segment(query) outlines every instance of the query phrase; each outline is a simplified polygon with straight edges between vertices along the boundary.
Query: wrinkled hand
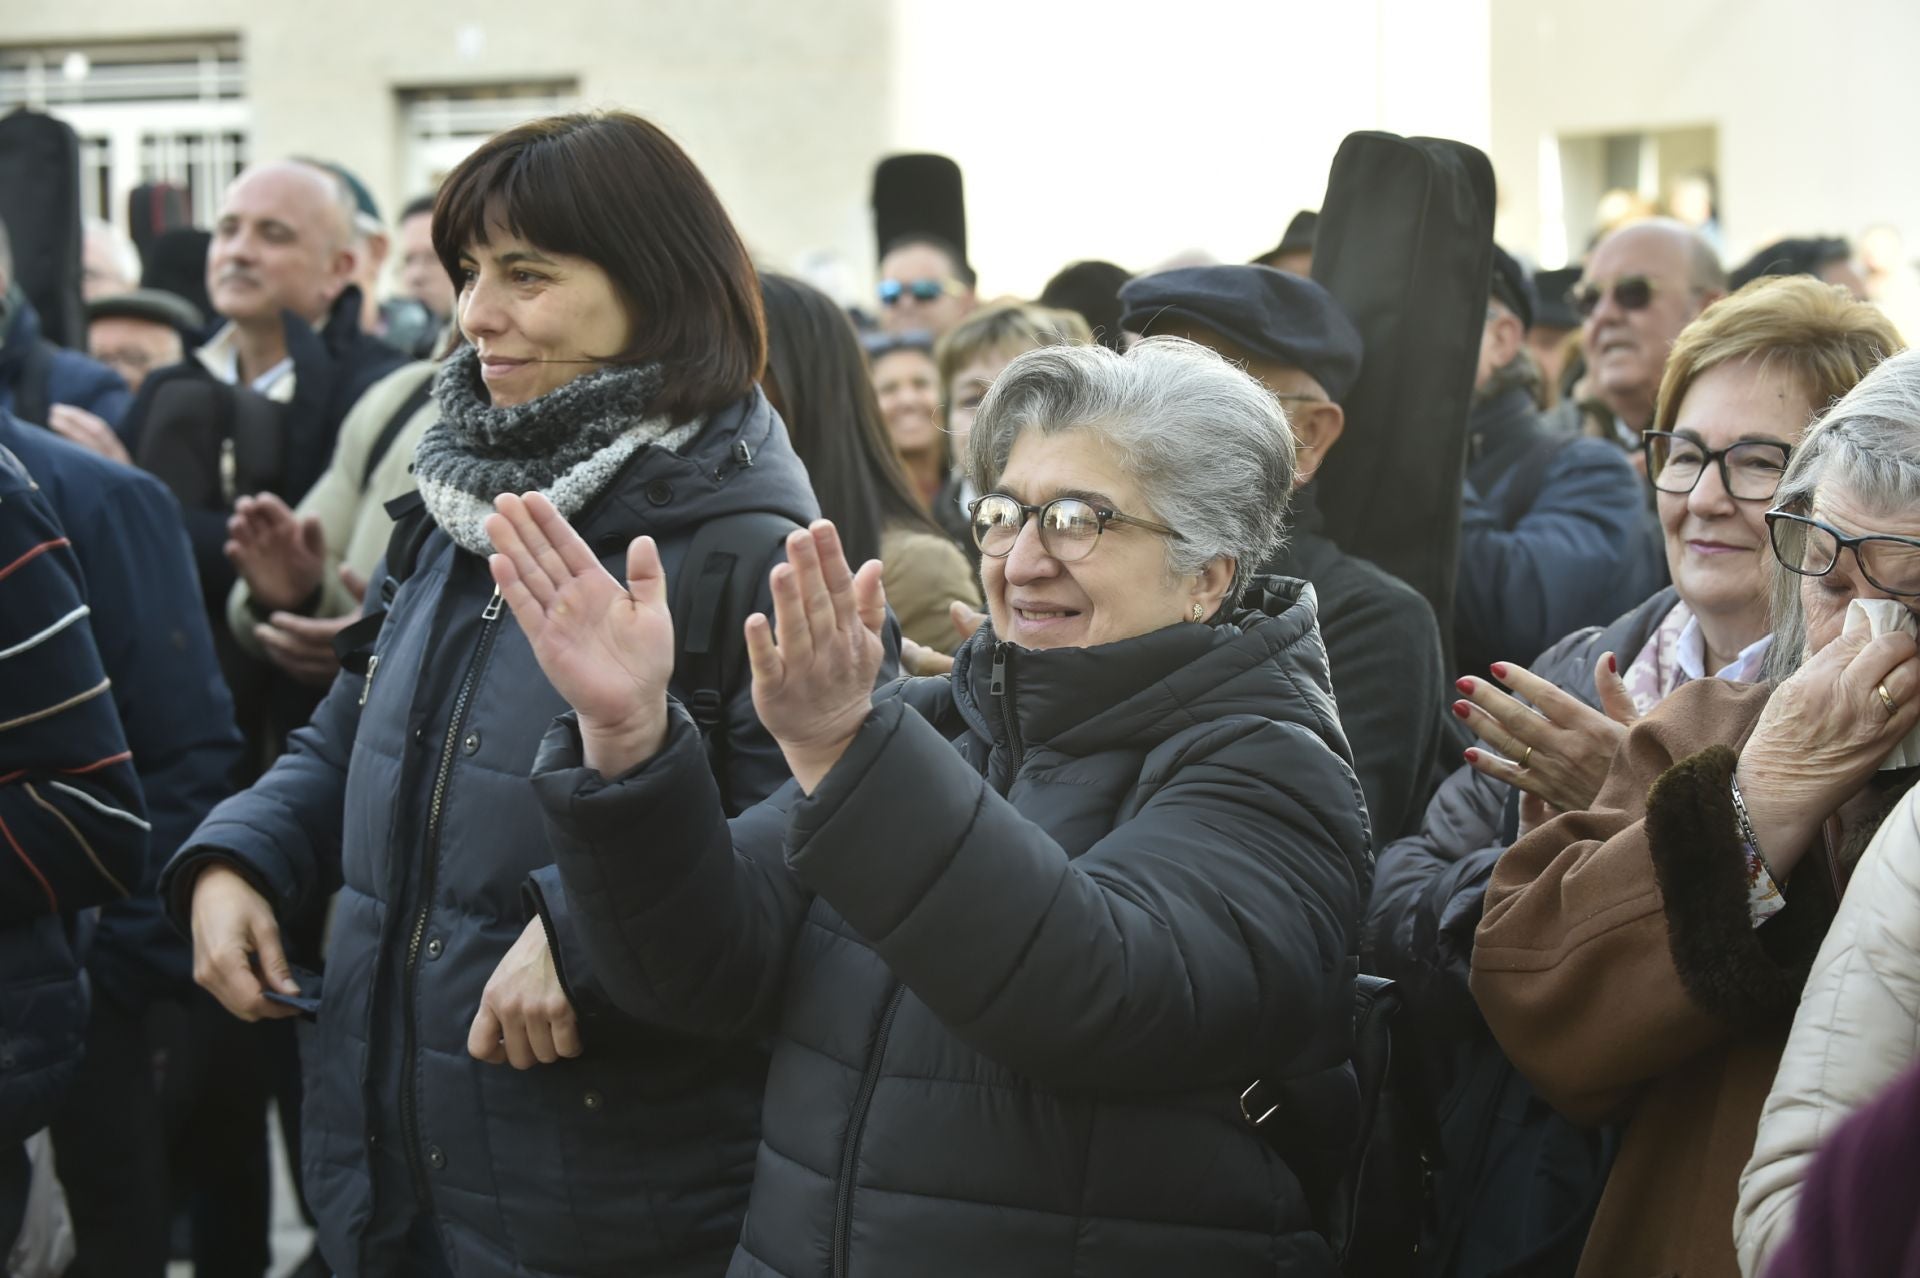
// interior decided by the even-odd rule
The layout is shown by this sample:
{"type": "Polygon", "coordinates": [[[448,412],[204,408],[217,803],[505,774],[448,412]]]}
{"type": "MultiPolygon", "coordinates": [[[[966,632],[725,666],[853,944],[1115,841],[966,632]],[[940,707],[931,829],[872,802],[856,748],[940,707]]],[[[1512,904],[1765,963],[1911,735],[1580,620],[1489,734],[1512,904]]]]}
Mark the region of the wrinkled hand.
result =
{"type": "Polygon", "coordinates": [[[281,498],[271,493],[240,497],[228,522],[228,540],[222,548],[262,609],[294,609],[306,602],[323,580],[326,562],[326,547],[323,527],[315,516],[297,517],[281,498]]]}
{"type": "Polygon", "coordinates": [[[90,412],[72,405],[54,404],[49,407],[48,426],[63,438],[104,458],[125,465],[132,465],[132,459],[116,433],[105,420],[90,412]]]}
{"type": "Polygon", "coordinates": [[[1590,808],[1602,787],[1615,754],[1638,715],[1616,671],[1614,654],[1606,653],[1599,660],[1594,676],[1603,709],[1598,711],[1516,663],[1498,663],[1491,671],[1518,695],[1512,695],[1492,683],[1467,676],[1456,684],[1467,699],[1454,702],[1454,710],[1491,750],[1469,749],[1465,757],[1471,767],[1537,798],[1545,807],[1532,813],[1537,818],[1590,808]]]}
{"type": "MultiPolygon", "coordinates": [[[[944,677],[951,673],[954,663],[952,652],[942,652],[902,637],[901,664],[908,674],[921,677],[934,676],[944,677]]],[[[985,614],[976,610],[962,600],[953,600],[949,606],[949,619],[961,643],[969,639],[987,619],[985,614]]]]}
{"type": "Polygon", "coordinates": [[[267,986],[285,995],[299,995],[271,906],[237,870],[215,863],[200,871],[192,888],[191,914],[195,982],[214,996],[230,1013],[243,1020],[276,1019],[300,1015],[296,1009],[267,1000],[262,992],[267,986]]]}
{"type": "Polygon", "coordinates": [[[1871,638],[1864,624],[1833,639],[1773,692],[1741,754],[1736,776],[1762,853],[1776,880],[1785,877],[1804,853],[1823,822],[1864,786],[1882,761],[1920,721],[1920,648],[1909,634],[1894,632],[1871,638]],[[1883,684],[1899,707],[1890,717],[1876,690],[1883,684]]]}
{"type": "Polygon", "coordinates": [[[674,634],[661,561],[651,537],[637,538],[628,549],[626,585],[614,579],[575,530],[541,493],[501,494],[485,527],[497,551],[488,561],[493,576],[549,680],[578,715],[586,764],[607,776],[616,775],[655,755],[664,739],[667,725],[666,688],[674,666],[674,634]]]}
{"type": "Polygon", "coordinates": [[[964,601],[955,599],[949,604],[949,619],[959,640],[963,642],[971,637],[988,619],[987,614],[972,607],[964,601]]]}
{"type": "Polygon", "coordinates": [[[332,644],[333,636],[362,617],[361,609],[357,608],[341,617],[318,619],[286,611],[274,611],[267,622],[254,625],[253,634],[263,647],[268,658],[276,667],[299,681],[318,686],[328,686],[339,673],[340,664],[332,644]]]}
{"type": "Polygon", "coordinates": [[[885,654],[883,635],[886,607],[879,560],[867,561],[856,574],[849,569],[836,529],[829,521],[821,520],[787,538],[788,562],[775,568],[770,577],[775,620],[757,613],[746,621],[745,639],[753,674],[753,698],[760,721],[779,744],[796,780],[808,794],[835,764],[870,712],[872,690],[885,654]]]}
{"type": "Polygon", "coordinates": [[[533,918],[490,976],[469,1033],[468,1050],[475,1059],[491,1064],[508,1063],[520,1070],[579,1056],[583,1049],[575,1011],[561,986],[541,919],[533,918]]]}

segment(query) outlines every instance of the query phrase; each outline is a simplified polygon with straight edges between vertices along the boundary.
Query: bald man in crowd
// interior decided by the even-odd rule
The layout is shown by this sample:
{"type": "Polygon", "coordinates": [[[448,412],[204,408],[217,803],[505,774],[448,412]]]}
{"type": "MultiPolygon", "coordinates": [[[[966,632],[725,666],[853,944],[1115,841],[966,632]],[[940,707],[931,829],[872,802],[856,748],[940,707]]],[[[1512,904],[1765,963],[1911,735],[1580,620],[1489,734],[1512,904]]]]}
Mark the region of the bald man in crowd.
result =
{"type": "Polygon", "coordinates": [[[1695,231],[1675,219],[1657,218],[1627,224],[1604,239],[1591,253],[1583,277],[1572,293],[1582,318],[1581,343],[1587,369],[1581,390],[1547,415],[1547,428],[1569,433],[1578,431],[1609,439],[1631,452],[1639,449],[1641,432],[1650,425],[1666,357],[1679,333],[1709,305],[1727,292],[1726,274],[1712,248],[1695,231]]]}

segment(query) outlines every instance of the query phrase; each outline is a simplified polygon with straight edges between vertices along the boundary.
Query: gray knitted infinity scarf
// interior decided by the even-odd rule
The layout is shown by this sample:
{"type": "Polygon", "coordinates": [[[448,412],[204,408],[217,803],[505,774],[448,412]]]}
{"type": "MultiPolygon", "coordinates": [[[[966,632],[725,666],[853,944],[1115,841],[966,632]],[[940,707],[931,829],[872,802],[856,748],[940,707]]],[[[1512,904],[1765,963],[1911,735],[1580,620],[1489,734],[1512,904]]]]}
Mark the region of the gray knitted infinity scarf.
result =
{"type": "Polygon", "coordinates": [[[676,452],[698,433],[699,420],[678,427],[648,411],[664,380],[661,365],[608,366],[587,373],[522,405],[494,407],[483,388],[476,349],[465,345],[446,360],[436,374],[434,392],[440,417],[422,436],[414,461],[414,478],[429,513],[458,546],[485,557],[494,550],[483,526],[498,493],[541,490],[570,521],[599,494],[635,452],[650,443],[676,452]]]}

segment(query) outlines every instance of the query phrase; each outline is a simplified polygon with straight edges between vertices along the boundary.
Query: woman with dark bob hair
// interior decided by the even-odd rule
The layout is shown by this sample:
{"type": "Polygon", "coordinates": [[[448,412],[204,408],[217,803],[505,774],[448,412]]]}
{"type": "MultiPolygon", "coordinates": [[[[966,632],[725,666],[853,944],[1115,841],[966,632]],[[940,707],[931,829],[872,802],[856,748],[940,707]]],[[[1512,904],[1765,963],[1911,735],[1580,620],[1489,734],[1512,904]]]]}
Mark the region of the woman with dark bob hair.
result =
{"type": "MultiPolygon", "coordinates": [[[[674,1033],[775,1040],[751,1208],[729,1273],[739,1276],[1321,1275],[1337,1272],[1299,1173],[1242,1117],[1241,1097],[1253,1079],[1344,1068],[1354,986],[1348,960],[1370,864],[1364,805],[1331,694],[1310,585],[1254,575],[1281,539],[1295,450],[1274,397],[1215,353],[1177,338],[1152,338],[1121,355],[1100,346],[1049,347],[1020,356],[994,381],[968,442],[989,621],[960,649],[950,677],[898,681],[874,693],[886,609],[877,561],[852,571],[829,521],[791,535],[772,582],[775,609],[746,623],[756,706],[791,766],[795,783],[729,823],[670,684],[674,658],[660,557],[643,539],[619,582],[542,496],[500,498],[493,571],[550,677],[577,711],[550,733],[533,776],[565,881],[578,888],[586,944],[619,1006],[674,1033]]],[[[1300,1109],[1273,1121],[1304,1135],[1300,1109]]]]}
{"type": "MultiPolygon", "coordinates": [[[[434,208],[433,242],[459,286],[458,320],[465,341],[436,374],[438,417],[414,458],[424,517],[404,517],[367,598],[386,609],[361,673],[343,673],[283,758],[251,789],[219,807],[169,866],[164,890],[175,917],[192,925],[198,981],[243,1019],[286,1016],[313,999],[318,1023],[305,1028],[304,1180],[324,1256],[336,1275],[712,1274],[722,1269],[741,1228],[767,1058],[757,1045],[702,1043],[628,1020],[602,995],[525,781],[544,730],[565,707],[489,577],[486,520],[496,493],[539,490],[617,567],[634,536],[648,534],[672,570],[690,562],[702,531],[721,525],[763,530],[738,569],[763,585],[787,531],[818,516],[804,470],[756,383],[766,354],[759,288],[747,254],[713,191],[682,150],[646,120],[614,113],[542,119],[494,137],[451,173],[434,208]],[[338,889],[323,990],[288,971],[275,920],[338,889]]],[[[758,724],[743,676],[700,733],[730,807],[759,801],[788,777],[780,752],[758,724]]]]}
{"type": "Polygon", "coordinates": [[[880,558],[887,597],[906,638],[944,653],[958,642],[949,611],[956,600],[974,609],[982,602],[970,562],[914,497],[881,418],[871,375],[851,320],[830,298],[808,284],[782,275],[763,273],[761,279],[768,323],[769,361],[762,385],[788,429],[792,443],[806,465],[824,517],[834,521],[851,562],[880,558]]]}

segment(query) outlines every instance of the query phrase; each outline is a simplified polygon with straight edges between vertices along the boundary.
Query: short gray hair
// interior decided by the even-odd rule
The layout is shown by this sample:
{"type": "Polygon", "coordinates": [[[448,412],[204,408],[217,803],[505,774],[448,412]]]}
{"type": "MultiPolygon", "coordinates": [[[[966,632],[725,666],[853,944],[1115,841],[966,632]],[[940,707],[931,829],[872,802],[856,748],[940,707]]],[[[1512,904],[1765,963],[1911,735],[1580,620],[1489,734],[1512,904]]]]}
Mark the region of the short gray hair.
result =
{"type": "MultiPolygon", "coordinates": [[[[1920,505],[1920,350],[1911,350],[1885,359],[1821,416],[1798,446],[1775,494],[1774,506],[1805,514],[1823,489],[1840,489],[1867,507],[1882,510],[1905,510],[1920,505]]],[[[1799,576],[1773,562],[1771,570],[1773,640],[1767,662],[1767,676],[1776,683],[1794,674],[1805,657],[1806,627],[1799,576]]]]}
{"type": "Polygon", "coordinates": [[[1169,570],[1176,576],[1197,573],[1218,556],[1230,557],[1236,565],[1226,604],[1233,604],[1284,540],[1286,508],[1295,473],[1295,445],[1284,412],[1273,395],[1215,351],[1182,338],[1161,336],[1140,340],[1122,355],[1100,345],[1045,346],[1017,356],[995,380],[979,411],[968,442],[968,472],[979,492],[996,486],[1018,439],[1030,429],[1048,435],[1082,428],[1101,439],[1160,519],[1180,534],[1166,539],[1169,570]]]}

